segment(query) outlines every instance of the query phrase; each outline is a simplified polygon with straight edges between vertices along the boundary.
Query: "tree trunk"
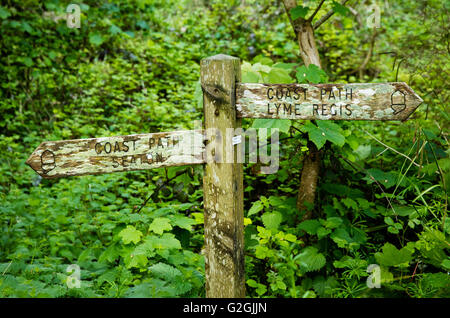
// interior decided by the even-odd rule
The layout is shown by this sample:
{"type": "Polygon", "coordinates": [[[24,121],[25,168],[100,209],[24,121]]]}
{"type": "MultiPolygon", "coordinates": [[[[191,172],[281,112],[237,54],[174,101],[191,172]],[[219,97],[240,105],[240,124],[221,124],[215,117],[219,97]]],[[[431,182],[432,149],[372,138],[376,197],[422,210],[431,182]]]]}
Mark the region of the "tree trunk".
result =
{"type": "MultiPolygon", "coordinates": [[[[306,155],[303,161],[300,184],[297,197],[297,207],[299,211],[306,211],[303,217],[302,220],[310,219],[312,215],[312,207],[314,204],[316,191],[320,169],[321,153],[312,142],[308,142],[309,151],[306,155]]],[[[305,65],[308,66],[314,64],[321,68],[321,64],[320,59],[316,45],[314,35],[314,30],[311,23],[311,19],[308,20],[301,18],[292,21],[292,19],[289,11],[297,6],[297,0],[283,0],[284,5],[290,21],[296,35],[300,50],[300,55],[305,65]]]]}

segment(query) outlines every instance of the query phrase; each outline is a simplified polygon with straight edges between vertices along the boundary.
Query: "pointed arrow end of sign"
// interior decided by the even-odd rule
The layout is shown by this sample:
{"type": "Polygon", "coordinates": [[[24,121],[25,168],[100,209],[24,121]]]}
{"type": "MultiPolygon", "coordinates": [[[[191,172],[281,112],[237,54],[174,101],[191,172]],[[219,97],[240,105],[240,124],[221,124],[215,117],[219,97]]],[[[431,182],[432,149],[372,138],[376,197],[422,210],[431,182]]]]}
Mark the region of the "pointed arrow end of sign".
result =
{"type": "Polygon", "coordinates": [[[30,156],[25,163],[43,178],[50,178],[46,174],[50,171],[54,169],[55,165],[55,157],[54,153],[50,150],[45,150],[40,146],[44,143],[41,143],[33,152],[30,156]]]}
{"type": "Polygon", "coordinates": [[[402,122],[408,120],[409,118],[423,102],[423,99],[412,90],[407,84],[403,82],[398,82],[400,83],[396,83],[399,90],[404,91],[406,91],[407,99],[407,106],[398,117],[402,122]]]}

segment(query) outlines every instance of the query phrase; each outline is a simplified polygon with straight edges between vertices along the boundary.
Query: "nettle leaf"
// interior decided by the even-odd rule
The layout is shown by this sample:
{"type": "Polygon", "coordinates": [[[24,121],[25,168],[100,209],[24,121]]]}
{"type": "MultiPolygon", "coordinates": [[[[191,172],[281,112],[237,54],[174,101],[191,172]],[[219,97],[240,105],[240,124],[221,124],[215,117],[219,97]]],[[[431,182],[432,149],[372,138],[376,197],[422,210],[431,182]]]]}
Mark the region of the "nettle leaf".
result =
{"type": "Polygon", "coordinates": [[[296,7],[291,9],[290,12],[290,13],[292,20],[295,20],[301,17],[301,18],[305,18],[309,10],[309,7],[298,6],[296,7]]]}
{"type": "Polygon", "coordinates": [[[139,243],[143,234],[141,231],[137,230],[134,226],[128,225],[127,227],[120,232],[119,232],[118,236],[122,238],[122,241],[126,244],[128,244],[132,242],[135,244],[139,243]]]}
{"type": "Polygon", "coordinates": [[[325,222],[324,220],[322,223],[325,227],[329,229],[333,229],[339,227],[343,222],[342,218],[338,217],[328,217],[325,222]]]}
{"type": "Polygon", "coordinates": [[[165,231],[169,231],[173,228],[172,227],[168,218],[160,217],[162,218],[157,218],[153,220],[149,227],[149,230],[154,232],[154,233],[162,235],[161,234],[165,231]]]}
{"type": "Polygon", "coordinates": [[[343,134],[342,135],[342,130],[340,126],[334,123],[327,121],[317,121],[317,126],[311,122],[307,122],[306,124],[302,126],[301,130],[304,132],[308,132],[309,138],[317,145],[318,149],[322,148],[327,140],[338,146],[342,147],[345,143],[345,138],[343,134]]]}
{"type": "Polygon", "coordinates": [[[148,268],[150,272],[157,277],[162,279],[171,281],[176,279],[180,279],[182,275],[181,271],[174,267],[170,265],[161,262],[151,266],[148,268]]]}
{"type": "Polygon", "coordinates": [[[313,247],[306,247],[301,253],[294,257],[294,259],[304,271],[309,272],[318,270],[324,266],[326,262],[326,258],[323,254],[318,252],[317,248],[313,247]]]}
{"type": "Polygon", "coordinates": [[[266,228],[271,229],[278,229],[279,226],[282,220],[282,216],[280,212],[274,211],[276,212],[272,212],[264,213],[261,218],[266,228]]]}
{"type": "Polygon", "coordinates": [[[256,214],[261,211],[264,207],[261,201],[255,201],[252,206],[249,210],[247,215],[248,217],[254,214],[256,214]]]}
{"type": "Polygon", "coordinates": [[[412,259],[413,252],[410,248],[404,247],[399,250],[393,245],[389,243],[385,243],[382,249],[382,253],[379,252],[374,255],[376,259],[379,264],[387,266],[408,266],[408,264],[412,259]]]}

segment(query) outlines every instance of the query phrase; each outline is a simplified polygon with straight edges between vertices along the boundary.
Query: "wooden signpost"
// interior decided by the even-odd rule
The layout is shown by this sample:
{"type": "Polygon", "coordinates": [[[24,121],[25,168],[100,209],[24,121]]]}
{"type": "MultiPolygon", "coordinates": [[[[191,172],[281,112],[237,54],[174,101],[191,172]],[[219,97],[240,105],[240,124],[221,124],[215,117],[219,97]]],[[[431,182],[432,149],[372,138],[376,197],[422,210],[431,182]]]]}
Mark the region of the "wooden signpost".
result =
{"type": "Polygon", "coordinates": [[[311,120],[376,120],[380,121],[395,120],[406,120],[413,111],[422,103],[422,99],[405,83],[400,82],[392,83],[366,83],[344,84],[268,84],[246,83],[238,85],[237,94],[237,116],[243,118],[269,118],[311,120]]]}
{"type": "Polygon", "coordinates": [[[240,62],[238,58],[225,55],[218,55],[201,60],[201,81],[203,92],[205,130],[181,131],[86,139],[43,142],[32,154],[26,163],[44,178],[51,178],[116,172],[195,164],[205,164],[203,181],[205,226],[205,257],[206,297],[245,297],[245,286],[243,218],[243,169],[237,158],[237,146],[227,132],[230,128],[237,132],[241,125],[241,118],[261,118],[335,120],[406,120],[422,101],[405,83],[345,84],[266,84],[240,83],[240,62]],[[228,156],[231,152],[234,162],[225,162],[216,159],[224,149],[228,156]]]}
{"type": "Polygon", "coordinates": [[[55,141],[49,141],[41,143],[28,159],[26,163],[42,177],[48,178],[64,177],[91,174],[98,174],[173,166],[204,163],[203,156],[203,131],[179,131],[111,137],[55,141]]]}

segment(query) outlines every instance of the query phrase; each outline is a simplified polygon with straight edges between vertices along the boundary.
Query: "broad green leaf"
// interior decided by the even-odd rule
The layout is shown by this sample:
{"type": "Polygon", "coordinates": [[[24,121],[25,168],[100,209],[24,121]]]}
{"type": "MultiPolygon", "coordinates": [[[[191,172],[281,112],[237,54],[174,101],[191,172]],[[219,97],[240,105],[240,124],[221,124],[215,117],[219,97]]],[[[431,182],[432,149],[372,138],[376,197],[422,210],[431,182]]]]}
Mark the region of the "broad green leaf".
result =
{"type": "Polygon", "coordinates": [[[342,130],[339,125],[325,120],[317,120],[317,126],[311,122],[307,122],[301,129],[302,131],[307,132],[310,138],[316,145],[318,149],[322,148],[327,140],[341,147],[345,144],[345,138],[342,134],[342,130]]]}
{"type": "Polygon", "coordinates": [[[338,217],[330,217],[326,219],[327,220],[321,223],[325,226],[325,227],[329,229],[333,229],[339,227],[343,222],[342,218],[338,217]]]}
{"type": "Polygon", "coordinates": [[[287,63],[279,62],[272,65],[272,68],[280,68],[290,73],[297,64],[295,63],[287,63]]]}
{"type": "Polygon", "coordinates": [[[128,225],[127,227],[120,232],[119,232],[118,236],[122,238],[122,241],[126,244],[128,244],[132,242],[135,244],[139,243],[143,234],[142,233],[141,231],[137,230],[134,226],[128,225]]]}
{"type": "Polygon", "coordinates": [[[181,271],[174,267],[170,265],[161,262],[151,266],[148,268],[151,273],[157,277],[162,279],[171,281],[173,280],[180,279],[182,275],[181,271]]]}
{"type": "Polygon", "coordinates": [[[341,15],[346,16],[348,14],[349,10],[348,8],[342,5],[336,1],[333,1],[332,3],[332,7],[333,11],[341,15]]]}
{"type": "Polygon", "coordinates": [[[291,120],[281,119],[255,119],[252,124],[252,128],[268,128],[273,129],[271,128],[279,129],[280,132],[288,133],[291,126],[291,120]]]}
{"type": "Polygon", "coordinates": [[[146,237],[145,239],[145,243],[148,244],[150,248],[162,250],[160,249],[181,249],[181,245],[179,240],[175,238],[174,234],[169,233],[165,233],[160,237],[152,235],[146,237]]]}
{"type": "Polygon", "coordinates": [[[149,227],[149,230],[154,232],[154,233],[162,235],[161,234],[165,231],[169,231],[173,228],[172,227],[170,223],[170,220],[167,218],[161,217],[163,218],[157,218],[153,220],[149,227]]]}
{"type": "Polygon", "coordinates": [[[341,201],[346,207],[354,210],[358,210],[358,206],[356,202],[350,198],[345,198],[341,200],[341,201]]]}
{"type": "Polygon", "coordinates": [[[114,35],[118,34],[122,32],[121,28],[113,24],[112,24],[109,29],[109,32],[113,35],[114,35]]]}
{"type": "Polygon", "coordinates": [[[257,73],[249,71],[247,71],[242,73],[242,82],[245,83],[258,83],[260,78],[260,77],[257,73]]]}
{"type": "Polygon", "coordinates": [[[293,80],[287,71],[281,68],[272,68],[269,73],[268,76],[268,81],[269,83],[280,84],[288,84],[293,83],[293,80]]]}
{"type": "Polygon", "coordinates": [[[189,231],[192,231],[192,225],[193,225],[197,224],[195,220],[190,218],[183,215],[176,214],[174,215],[168,216],[172,224],[172,225],[177,226],[181,228],[185,229],[189,231]]]}
{"type": "Polygon", "coordinates": [[[401,266],[406,267],[412,259],[412,250],[405,247],[399,250],[395,246],[390,243],[385,243],[382,248],[382,252],[375,253],[375,258],[380,265],[389,266],[401,266]]]}
{"type": "Polygon", "coordinates": [[[262,55],[258,55],[253,59],[253,63],[259,63],[264,65],[271,66],[273,65],[273,60],[268,57],[262,55]]]}
{"type": "Polygon", "coordinates": [[[280,212],[274,211],[276,212],[267,212],[263,214],[261,218],[266,228],[271,229],[277,229],[279,226],[282,220],[282,216],[280,212]]]}
{"type": "Polygon", "coordinates": [[[324,71],[314,64],[310,64],[308,67],[304,66],[304,65],[297,68],[296,71],[296,77],[299,83],[308,83],[306,82],[315,83],[322,83],[327,81],[328,80],[328,76],[327,75],[324,71]]]}
{"type": "Polygon", "coordinates": [[[363,160],[370,156],[371,152],[371,145],[359,145],[357,149],[353,151],[358,155],[358,156],[360,160],[363,160]]]}
{"type": "Polygon", "coordinates": [[[264,207],[261,201],[257,200],[259,201],[254,202],[252,206],[249,210],[247,215],[248,217],[254,214],[256,214],[261,211],[264,207]]]}
{"type": "Polygon", "coordinates": [[[303,249],[301,253],[294,257],[294,259],[300,266],[304,271],[308,272],[315,271],[320,269],[325,265],[326,261],[326,259],[324,255],[318,252],[317,248],[313,247],[310,246],[303,249]]]}
{"type": "Polygon", "coordinates": [[[102,34],[96,33],[90,33],[89,36],[89,42],[94,45],[96,46],[100,46],[104,41],[104,38],[100,35],[102,34]]]}
{"type": "Polygon", "coordinates": [[[305,231],[306,232],[311,235],[313,235],[317,234],[317,231],[321,226],[320,222],[317,220],[314,219],[310,220],[306,220],[300,223],[297,227],[298,228],[305,231]]]}
{"type": "Polygon", "coordinates": [[[290,13],[292,20],[295,20],[301,17],[301,18],[305,18],[307,13],[308,13],[309,9],[309,7],[298,6],[296,7],[291,9],[290,12],[290,13]]]}
{"type": "Polygon", "coordinates": [[[2,19],[6,19],[11,15],[7,8],[6,8],[2,6],[0,6],[0,18],[2,19]]]}
{"type": "Polygon", "coordinates": [[[385,172],[375,168],[371,168],[366,171],[368,175],[367,176],[363,178],[363,180],[367,180],[367,183],[370,184],[374,182],[371,177],[373,177],[379,184],[383,185],[387,189],[395,185],[397,177],[393,174],[388,172],[385,172]]]}

